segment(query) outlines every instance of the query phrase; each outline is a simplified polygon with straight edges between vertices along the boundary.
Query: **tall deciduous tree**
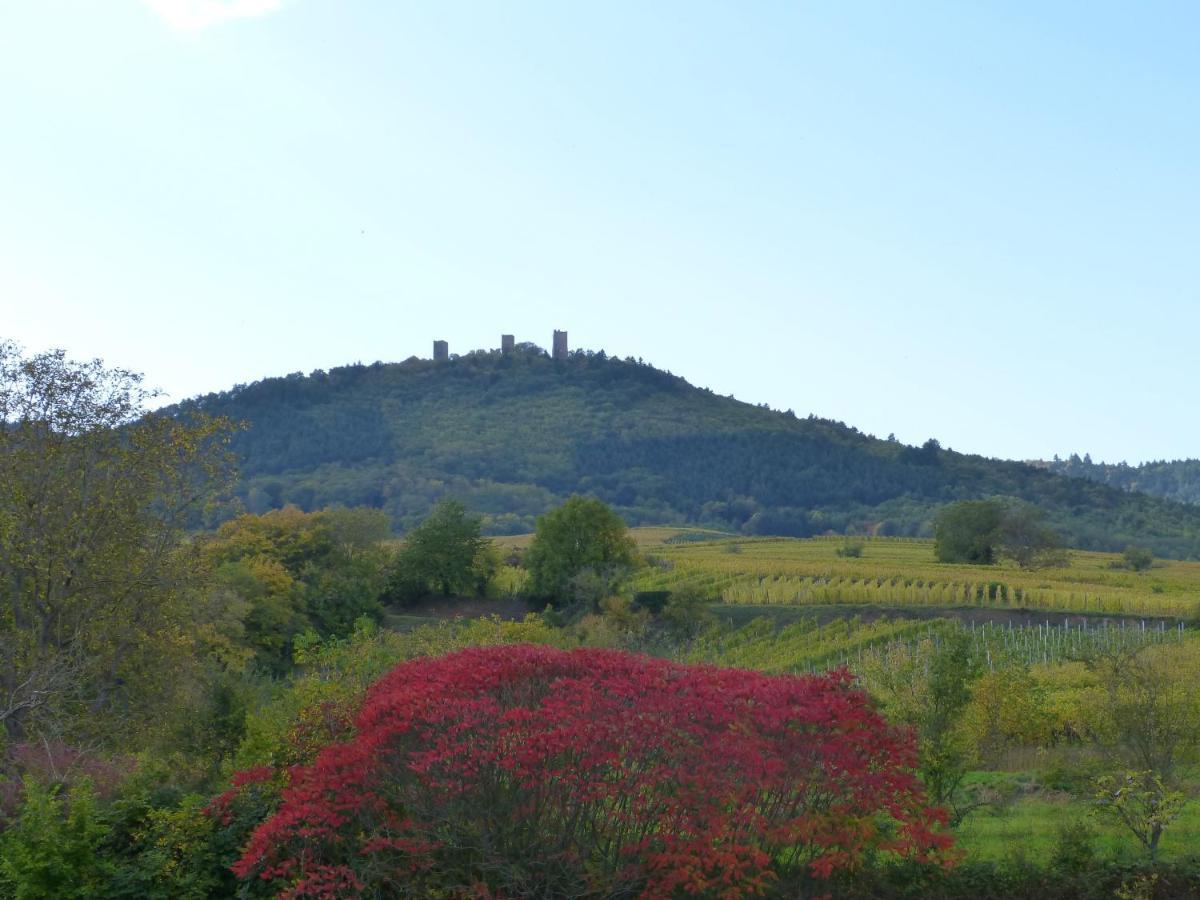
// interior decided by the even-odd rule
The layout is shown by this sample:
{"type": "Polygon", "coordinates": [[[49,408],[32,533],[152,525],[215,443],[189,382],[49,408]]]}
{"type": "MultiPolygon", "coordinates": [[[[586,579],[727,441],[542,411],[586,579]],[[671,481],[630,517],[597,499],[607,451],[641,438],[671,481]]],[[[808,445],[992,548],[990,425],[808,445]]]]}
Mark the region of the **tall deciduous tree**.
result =
{"type": "Polygon", "coordinates": [[[198,416],[186,421],[142,412],[151,395],[135,373],[105,367],[101,361],[74,362],[60,350],[27,357],[12,342],[0,342],[0,685],[0,722],[8,738],[26,737],[37,730],[69,731],[72,724],[122,729],[122,717],[141,712],[171,679],[162,677],[165,665],[177,668],[188,650],[199,568],[194,555],[181,542],[183,526],[231,471],[225,444],[230,430],[227,421],[198,416]]]}
{"type": "Polygon", "coordinates": [[[998,532],[998,550],[1000,555],[1013,560],[1022,568],[1027,569],[1066,564],[1067,553],[1063,550],[1061,537],[1044,522],[1045,516],[1044,512],[1031,504],[1017,503],[1006,510],[998,532]]]}
{"type": "Polygon", "coordinates": [[[863,668],[862,677],[870,692],[879,698],[889,717],[912,726],[917,736],[920,759],[918,770],[933,801],[949,810],[952,822],[958,822],[980,804],[973,793],[965,789],[964,781],[970,762],[969,737],[962,726],[964,714],[971,699],[971,684],[979,674],[977,664],[971,659],[969,638],[961,632],[950,632],[937,641],[926,641],[914,649],[900,643],[870,662],[863,668]]]}
{"type": "Polygon", "coordinates": [[[392,586],[392,594],[398,601],[410,601],[429,594],[439,594],[443,596],[481,594],[495,568],[495,555],[489,552],[491,542],[481,537],[480,517],[469,514],[464,505],[457,500],[447,499],[440,502],[423,522],[407,535],[405,545],[398,561],[397,574],[392,586]]]}
{"type": "Polygon", "coordinates": [[[995,500],[957,502],[942,509],[935,520],[935,555],[939,562],[985,564],[993,564],[996,558],[996,547],[1005,512],[1004,504],[995,500]]]}
{"type": "Polygon", "coordinates": [[[584,573],[593,573],[609,580],[613,574],[632,567],[636,557],[635,546],[622,519],[602,501],[574,495],[561,506],[538,518],[536,533],[525,559],[530,576],[530,593],[536,597],[559,605],[566,599],[571,581],[584,573]]]}

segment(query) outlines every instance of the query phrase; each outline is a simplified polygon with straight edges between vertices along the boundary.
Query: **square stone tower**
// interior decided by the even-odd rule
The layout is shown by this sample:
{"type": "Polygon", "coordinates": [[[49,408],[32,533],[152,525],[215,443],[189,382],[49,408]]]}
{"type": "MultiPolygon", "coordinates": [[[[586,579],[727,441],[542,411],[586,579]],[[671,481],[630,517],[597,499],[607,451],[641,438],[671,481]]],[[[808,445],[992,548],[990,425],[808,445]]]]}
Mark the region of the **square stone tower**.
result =
{"type": "Polygon", "coordinates": [[[448,361],[448,342],[443,340],[435,340],[433,343],[433,357],[434,361],[448,361]]]}
{"type": "Polygon", "coordinates": [[[515,347],[515,339],[514,335],[508,334],[501,334],[501,352],[507,354],[512,353],[515,347]]]}
{"type": "Polygon", "coordinates": [[[555,360],[565,360],[568,355],[568,335],[567,331],[554,330],[553,335],[553,350],[552,355],[555,360]]]}

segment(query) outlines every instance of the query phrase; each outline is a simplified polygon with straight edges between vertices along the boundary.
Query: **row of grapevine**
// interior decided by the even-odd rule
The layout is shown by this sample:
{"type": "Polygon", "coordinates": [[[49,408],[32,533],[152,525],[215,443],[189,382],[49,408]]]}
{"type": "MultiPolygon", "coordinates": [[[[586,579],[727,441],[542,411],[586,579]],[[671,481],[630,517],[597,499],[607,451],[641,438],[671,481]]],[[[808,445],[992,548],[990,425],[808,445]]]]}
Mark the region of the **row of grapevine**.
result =
{"type": "Polygon", "coordinates": [[[980,666],[994,669],[1014,665],[1051,664],[1120,650],[1188,639],[1192,634],[1180,624],[1171,627],[1161,620],[1148,622],[1108,621],[1017,626],[989,622],[966,625],[948,620],[922,621],[899,619],[861,623],[857,618],[837,620],[821,626],[809,618],[780,629],[771,618],[760,617],[738,629],[712,627],[695,639],[680,655],[683,660],[754,669],[769,672],[815,672],[841,666],[859,670],[869,654],[884,654],[901,643],[915,650],[924,645],[935,649],[950,629],[968,634],[973,655],[980,666]]]}
{"type": "Polygon", "coordinates": [[[864,624],[856,618],[838,620],[822,625],[808,618],[780,629],[767,617],[761,617],[733,631],[718,626],[710,629],[693,641],[680,658],[690,662],[705,662],[769,672],[790,673],[821,671],[835,667],[847,656],[873,646],[890,644],[915,638],[929,629],[930,623],[911,620],[878,620],[864,624]]]}
{"type": "Polygon", "coordinates": [[[1154,598],[1122,597],[1093,591],[1027,588],[997,581],[949,582],[903,577],[758,576],[735,579],[729,578],[719,598],[727,603],[804,605],[813,604],[871,604],[891,606],[952,606],[1009,608],[1122,615],[1165,615],[1181,617],[1191,615],[1196,609],[1196,600],[1184,597],[1154,598]]]}
{"type": "Polygon", "coordinates": [[[1151,572],[1140,575],[1119,568],[1119,556],[1079,552],[1068,567],[1026,571],[1010,565],[989,567],[939,564],[933,557],[932,542],[909,539],[867,539],[861,558],[840,556],[843,538],[787,539],[765,538],[717,542],[695,542],[661,548],[652,556],[652,565],[637,575],[636,587],[647,590],[700,590],[715,600],[746,604],[786,604],[790,605],[869,604],[893,607],[988,607],[1088,614],[1190,618],[1200,612],[1200,564],[1174,561],[1158,563],[1151,572]]]}
{"type": "Polygon", "coordinates": [[[994,608],[1132,616],[1163,616],[1186,618],[1196,614],[1200,600],[1188,595],[1152,596],[1071,588],[1031,588],[1000,581],[940,581],[900,576],[855,577],[819,575],[809,576],[751,576],[683,568],[670,569],[656,568],[643,573],[634,583],[637,590],[690,590],[726,603],[756,605],[857,605],[994,608]]]}

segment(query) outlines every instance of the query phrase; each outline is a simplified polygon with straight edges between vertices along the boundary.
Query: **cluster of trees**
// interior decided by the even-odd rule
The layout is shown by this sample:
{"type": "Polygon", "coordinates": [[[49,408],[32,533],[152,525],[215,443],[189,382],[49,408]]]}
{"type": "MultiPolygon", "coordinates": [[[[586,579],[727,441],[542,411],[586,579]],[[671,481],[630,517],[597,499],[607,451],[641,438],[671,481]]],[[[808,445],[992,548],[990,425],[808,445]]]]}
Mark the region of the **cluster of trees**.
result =
{"type": "Polygon", "coordinates": [[[324,636],[349,634],[358,618],[380,618],[382,598],[395,563],[394,553],[383,543],[391,534],[387,516],[378,510],[337,508],[310,513],[289,507],[260,515],[246,514],[222,524],[214,534],[197,539],[208,572],[213,607],[225,614],[211,634],[214,642],[225,639],[221,649],[226,660],[241,655],[243,660],[279,674],[291,669],[294,638],[308,631],[324,636]]]}
{"type": "Polygon", "coordinates": [[[954,503],[939,511],[934,523],[935,555],[939,562],[991,565],[1003,558],[1011,559],[1023,569],[1066,564],[1066,558],[1062,540],[1058,533],[1044,523],[1044,512],[1029,504],[1013,504],[994,499],[954,503]]]}
{"type": "MultiPolygon", "coordinates": [[[[232,690],[230,678],[290,672],[297,638],[309,632],[319,638],[347,636],[360,618],[380,619],[384,603],[430,594],[482,596],[501,562],[481,532],[481,521],[456,501],[442,502],[397,548],[386,513],[370,508],[337,508],[308,512],[292,507],[230,518],[212,532],[197,534],[188,529],[233,485],[232,423],[194,410],[183,417],[145,412],[152,395],[134,374],[98,362],[75,363],[59,351],[27,357],[12,343],[0,343],[0,730],[17,744],[36,734],[68,742],[102,740],[144,728],[163,727],[176,709],[206,692],[232,690]]],[[[542,518],[528,558],[531,598],[563,606],[574,585],[593,578],[610,585],[634,563],[635,554],[620,519],[599,501],[576,497],[542,518]]]]}
{"type": "Polygon", "coordinates": [[[682,379],[636,361],[580,353],[558,363],[534,348],[512,354],[472,353],[443,366],[416,359],[399,364],[349,367],[267,380],[183,404],[178,411],[200,410],[248,423],[233,439],[245,476],[237,490],[254,513],[290,503],[309,510],[335,505],[382,507],[399,530],[412,529],[448,490],[481,514],[488,533],[527,533],[538,517],[576,492],[594,496],[613,506],[629,523],[691,522],[752,534],[809,535],[855,528],[888,534],[928,535],[936,509],[952,502],[994,495],[1035,502],[1073,547],[1113,550],[1144,541],[1161,555],[1200,556],[1200,511],[1083,480],[1058,477],[1038,467],[953,453],[932,440],[917,448],[873,438],[837,422],[786,415],[695,388],[682,379]]]}

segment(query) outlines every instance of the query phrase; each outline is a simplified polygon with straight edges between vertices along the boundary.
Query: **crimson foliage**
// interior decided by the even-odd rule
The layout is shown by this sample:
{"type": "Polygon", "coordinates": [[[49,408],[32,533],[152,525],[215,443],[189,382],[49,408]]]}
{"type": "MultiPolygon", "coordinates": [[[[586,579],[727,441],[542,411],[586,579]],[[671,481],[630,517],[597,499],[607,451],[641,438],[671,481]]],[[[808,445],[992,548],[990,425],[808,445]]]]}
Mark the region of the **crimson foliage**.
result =
{"type": "Polygon", "coordinates": [[[928,807],[912,769],[916,761],[912,737],[887,725],[844,671],[821,677],[773,677],[747,671],[683,665],[615,651],[518,645],[475,649],[404,663],[372,686],[357,720],[354,740],[324,748],[312,766],[294,768],[278,811],[256,829],[234,872],[289,897],[470,895],[487,896],[753,895],[795,879],[825,878],[884,850],[915,860],[941,859],[951,840],[938,830],[944,817],[928,807]]]}

